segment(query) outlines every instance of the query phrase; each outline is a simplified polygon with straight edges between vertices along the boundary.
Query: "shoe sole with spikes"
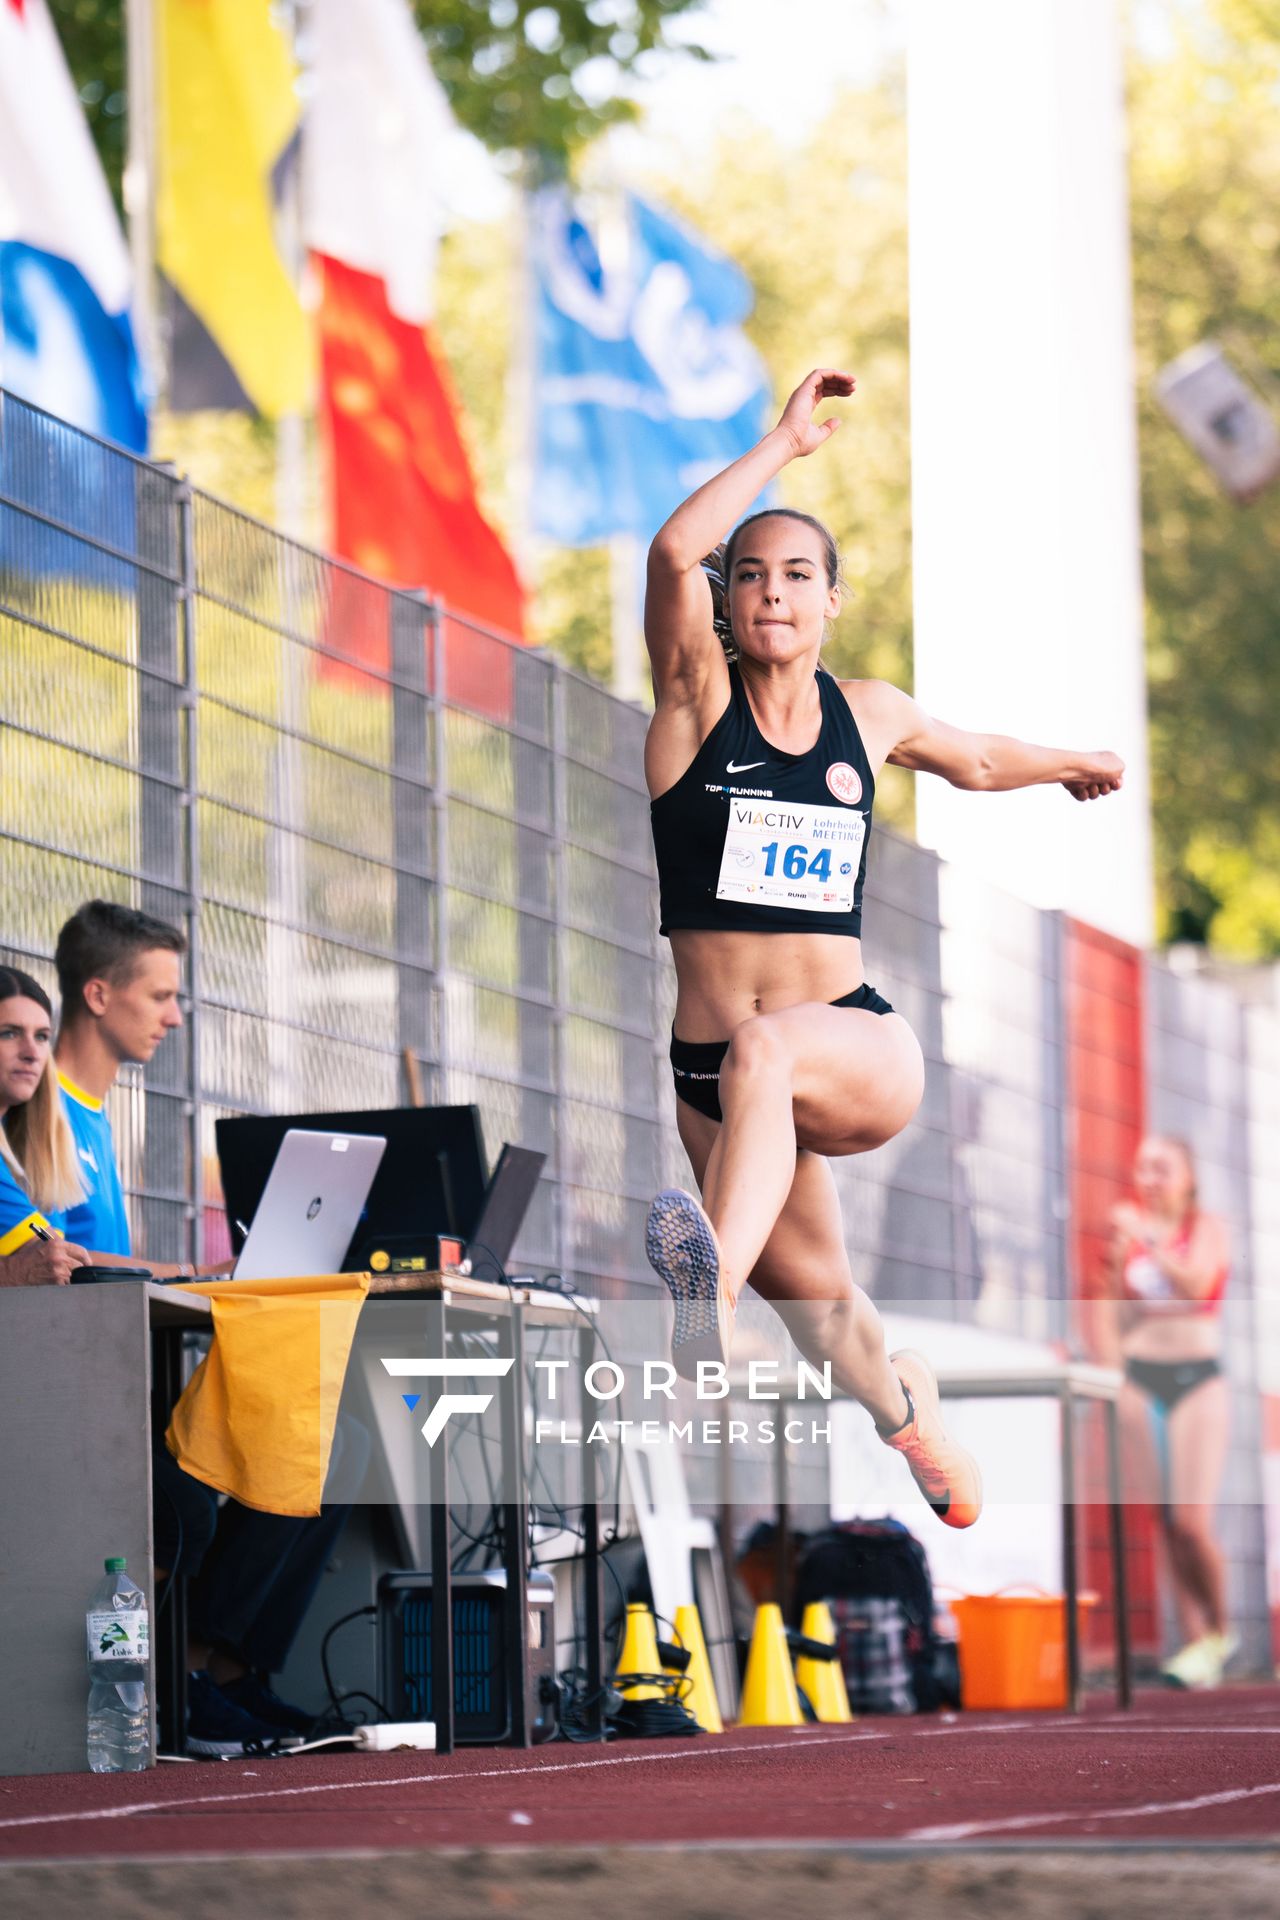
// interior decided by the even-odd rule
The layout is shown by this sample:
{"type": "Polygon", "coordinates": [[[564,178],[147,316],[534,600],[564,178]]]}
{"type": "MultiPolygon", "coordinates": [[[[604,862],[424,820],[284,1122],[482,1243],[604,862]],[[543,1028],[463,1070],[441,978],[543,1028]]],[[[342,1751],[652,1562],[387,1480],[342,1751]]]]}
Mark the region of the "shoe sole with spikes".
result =
{"type": "Polygon", "coordinates": [[[696,1382],[699,1362],[728,1362],[734,1312],[722,1282],[720,1250],[714,1228],[698,1201],[682,1189],[668,1189],[659,1193],[651,1205],[646,1223],[645,1248],[648,1260],[671,1294],[675,1309],[671,1352],[673,1363],[679,1376],[696,1382]]]}

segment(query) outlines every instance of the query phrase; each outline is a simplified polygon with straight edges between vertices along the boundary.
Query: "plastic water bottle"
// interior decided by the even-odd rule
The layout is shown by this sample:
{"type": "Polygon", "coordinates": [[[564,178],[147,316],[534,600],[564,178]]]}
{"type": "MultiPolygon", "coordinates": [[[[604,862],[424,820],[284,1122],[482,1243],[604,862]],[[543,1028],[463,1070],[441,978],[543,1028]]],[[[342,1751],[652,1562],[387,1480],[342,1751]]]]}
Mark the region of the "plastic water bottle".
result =
{"type": "Polygon", "coordinates": [[[87,1734],[89,1768],[97,1773],[146,1769],[149,1762],[150,1719],[147,1692],[149,1628],[146,1598],[127,1571],[124,1557],[106,1558],[104,1577],[94,1589],[86,1617],[89,1688],[87,1734]]]}

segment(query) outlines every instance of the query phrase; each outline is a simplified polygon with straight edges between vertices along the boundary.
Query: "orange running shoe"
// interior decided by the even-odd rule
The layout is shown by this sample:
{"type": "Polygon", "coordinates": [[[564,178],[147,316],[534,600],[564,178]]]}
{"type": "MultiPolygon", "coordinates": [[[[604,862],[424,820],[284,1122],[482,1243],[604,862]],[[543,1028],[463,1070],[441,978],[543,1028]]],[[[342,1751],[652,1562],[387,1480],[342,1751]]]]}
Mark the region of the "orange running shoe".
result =
{"type": "Polygon", "coordinates": [[[924,1356],[912,1350],[902,1350],[890,1355],[890,1363],[907,1393],[913,1411],[906,1425],[892,1434],[880,1436],[886,1445],[902,1454],[920,1490],[936,1514],[949,1526],[965,1529],[975,1523],[982,1509],[982,1486],[979,1468],[973,1457],[948,1437],[942,1424],[936,1375],[924,1356]]]}
{"type": "Polygon", "coordinates": [[[696,1198],[681,1189],[666,1189],[659,1193],[651,1204],[646,1225],[645,1243],[647,1259],[668,1287],[676,1309],[671,1350],[673,1363],[679,1376],[696,1382],[699,1361],[728,1363],[735,1309],[722,1280],[719,1243],[711,1222],[696,1198]]]}

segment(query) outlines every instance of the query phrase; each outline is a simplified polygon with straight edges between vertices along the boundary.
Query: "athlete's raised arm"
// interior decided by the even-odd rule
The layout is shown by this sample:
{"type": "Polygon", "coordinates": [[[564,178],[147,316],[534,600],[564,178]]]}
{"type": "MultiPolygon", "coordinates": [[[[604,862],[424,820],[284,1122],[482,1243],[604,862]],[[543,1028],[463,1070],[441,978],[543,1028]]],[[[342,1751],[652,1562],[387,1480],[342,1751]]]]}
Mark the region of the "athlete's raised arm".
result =
{"type": "Polygon", "coordinates": [[[813,412],[824,399],[849,396],[854,390],[853,377],[830,368],[812,372],[790,397],[778,424],[752,449],[692,494],[658,531],[649,550],[645,610],[645,636],[652,665],[655,699],[683,702],[696,699],[708,671],[724,657],[714,629],[711,589],[701,565],[745,512],[759,493],[791,460],[808,455],[826,442],[840,425],[835,417],[815,424],[813,412]]]}
{"type": "Polygon", "coordinates": [[[873,734],[889,764],[938,775],[957,788],[997,793],[1044,784],[1062,784],[1077,801],[1092,800],[1120,790],[1125,763],[1109,751],[1078,751],[1029,744],[1008,736],[966,731],[931,717],[910,695],[886,682],[865,682],[855,696],[855,711],[865,734],[873,734]]]}

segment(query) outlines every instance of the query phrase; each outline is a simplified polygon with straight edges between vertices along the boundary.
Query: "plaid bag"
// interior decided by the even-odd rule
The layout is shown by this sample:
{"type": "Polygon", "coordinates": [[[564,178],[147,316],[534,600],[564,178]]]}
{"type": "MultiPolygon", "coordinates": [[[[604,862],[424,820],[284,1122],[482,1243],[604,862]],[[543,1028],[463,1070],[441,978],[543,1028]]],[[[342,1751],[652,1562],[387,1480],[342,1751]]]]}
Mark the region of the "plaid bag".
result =
{"type": "Polygon", "coordinates": [[[909,1645],[910,1625],[902,1603],[894,1598],[866,1597],[857,1599],[837,1598],[830,1601],[850,1707],[855,1713],[910,1714],[918,1710],[909,1645]]]}
{"type": "Polygon", "coordinates": [[[841,1523],[810,1536],[798,1561],[795,1589],[795,1615],[800,1619],[808,1602],[825,1599],[831,1607],[840,1633],[842,1659],[851,1706],[865,1712],[931,1711],[943,1704],[958,1704],[951,1686],[937,1668],[938,1646],[934,1633],[932,1584],[923,1547],[901,1523],[887,1519],[841,1523]]]}

